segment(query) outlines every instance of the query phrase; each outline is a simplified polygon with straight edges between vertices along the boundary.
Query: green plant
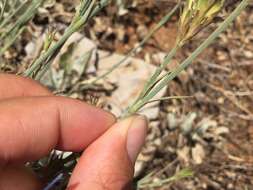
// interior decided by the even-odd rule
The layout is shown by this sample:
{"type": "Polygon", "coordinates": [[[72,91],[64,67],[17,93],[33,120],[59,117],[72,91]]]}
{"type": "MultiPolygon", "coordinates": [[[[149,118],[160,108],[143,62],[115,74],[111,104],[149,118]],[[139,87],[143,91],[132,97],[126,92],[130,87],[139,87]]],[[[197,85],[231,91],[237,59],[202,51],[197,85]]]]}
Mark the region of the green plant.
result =
{"type": "Polygon", "coordinates": [[[0,58],[6,50],[12,45],[25,29],[27,24],[33,17],[37,12],[38,8],[43,4],[44,0],[32,0],[34,1],[28,0],[21,1],[17,0],[4,0],[2,6],[0,14],[0,58]]]}
{"type": "Polygon", "coordinates": [[[29,77],[39,80],[49,68],[52,62],[53,58],[57,55],[61,48],[70,36],[74,33],[81,29],[93,16],[109,3],[109,0],[81,0],[80,4],[76,11],[76,13],[69,27],[66,29],[64,34],[60,40],[54,43],[50,40],[52,34],[49,34],[49,39],[48,37],[45,41],[45,47],[48,49],[44,49],[41,54],[39,58],[35,60],[29,68],[25,71],[23,75],[29,77]]]}
{"type": "MultiPolygon", "coordinates": [[[[160,90],[168,85],[168,83],[181,73],[184,69],[192,63],[194,59],[220,35],[244,9],[248,4],[250,0],[242,0],[237,7],[226,19],[195,51],[176,68],[174,70],[166,72],[165,76],[162,73],[175,55],[182,47],[200,31],[212,22],[213,18],[219,13],[225,0],[186,0],[184,8],[181,14],[179,25],[179,31],[176,42],[173,49],[168,54],[161,65],[156,70],[148,81],[135,101],[128,107],[123,116],[124,117],[128,116],[137,112],[145,105],[153,101],[157,101],[154,97],[160,90]]],[[[59,41],[54,42],[54,31],[48,32],[44,44],[43,49],[38,58],[36,58],[28,69],[22,74],[25,76],[40,80],[41,78],[50,67],[52,62],[64,44],[72,34],[78,31],[87,24],[87,22],[111,1],[107,0],[81,0],[80,4],[70,25],[65,31],[59,41]]],[[[27,23],[35,14],[44,1],[43,0],[21,1],[17,4],[18,0],[6,1],[8,0],[3,0],[1,5],[0,16],[0,46],[0,56],[13,44],[15,40],[22,32],[25,28],[27,23]],[[15,3],[8,5],[8,3],[13,1],[15,3]],[[17,14],[22,15],[16,18],[17,14]]],[[[174,9],[167,14],[137,47],[132,49],[123,60],[120,60],[117,64],[112,66],[107,72],[93,80],[87,82],[87,86],[95,84],[98,81],[108,75],[116,69],[130,56],[134,55],[139,48],[143,46],[158,29],[165,24],[176,11],[181,4],[177,4],[174,9]]],[[[167,183],[186,176],[190,176],[191,172],[185,171],[173,178],[162,180],[158,184],[154,184],[150,187],[155,187],[165,183],[167,183]]],[[[75,160],[77,156],[73,154],[71,159],[75,160]]],[[[138,183],[141,185],[147,185],[147,183],[138,183]]],[[[169,99],[165,97],[160,100],[169,99]]]]}
{"type": "Polygon", "coordinates": [[[180,19],[179,26],[179,31],[185,31],[179,33],[176,43],[174,47],[164,60],[162,64],[158,67],[146,84],[139,96],[132,105],[131,104],[124,114],[127,116],[137,112],[151,100],[162,89],[168,85],[168,83],[181,73],[184,69],[192,63],[194,59],[217,38],[247,6],[250,0],[243,0],[237,7],[223,22],[195,51],[176,68],[174,70],[167,72],[165,76],[160,76],[162,72],[176,54],[179,49],[192,37],[196,34],[196,31],[200,31],[203,25],[211,22],[214,17],[222,8],[223,0],[218,1],[206,0],[192,1],[194,0],[187,0],[186,4],[180,19]],[[202,14],[199,14],[199,7],[201,10],[202,14]],[[209,3],[213,1],[213,4],[209,3]],[[202,3],[200,7],[201,1],[202,3]],[[210,12],[208,11],[213,10],[210,12]]]}
{"type": "Polygon", "coordinates": [[[137,46],[129,51],[124,58],[110,68],[103,74],[90,81],[87,82],[86,87],[87,87],[91,86],[95,84],[100,80],[104,78],[110,74],[125,62],[129,57],[134,56],[138,49],[142,48],[146,43],[160,28],[166,24],[175,13],[178,9],[180,7],[181,3],[178,3],[172,10],[168,11],[168,12],[159,22],[145,37],[137,46]]]}
{"type": "Polygon", "coordinates": [[[185,178],[192,177],[194,176],[194,172],[189,168],[186,168],[179,171],[172,176],[166,179],[157,179],[154,181],[152,177],[156,175],[155,173],[151,173],[146,176],[139,181],[137,187],[139,188],[137,189],[154,188],[158,188],[163,187],[163,186],[174,182],[185,178]]]}

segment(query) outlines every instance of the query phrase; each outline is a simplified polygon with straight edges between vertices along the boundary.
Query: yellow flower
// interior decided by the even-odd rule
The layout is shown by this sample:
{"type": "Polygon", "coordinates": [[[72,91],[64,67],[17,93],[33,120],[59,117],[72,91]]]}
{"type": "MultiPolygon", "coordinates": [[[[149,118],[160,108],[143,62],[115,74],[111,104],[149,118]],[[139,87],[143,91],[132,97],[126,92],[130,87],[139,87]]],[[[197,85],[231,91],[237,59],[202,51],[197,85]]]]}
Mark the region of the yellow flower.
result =
{"type": "Polygon", "coordinates": [[[182,46],[187,41],[193,37],[194,36],[207,25],[212,22],[213,18],[219,13],[223,6],[225,0],[186,0],[186,3],[180,17],[179,26],[179,33],[177,41],[178,44],[182,46]]]}

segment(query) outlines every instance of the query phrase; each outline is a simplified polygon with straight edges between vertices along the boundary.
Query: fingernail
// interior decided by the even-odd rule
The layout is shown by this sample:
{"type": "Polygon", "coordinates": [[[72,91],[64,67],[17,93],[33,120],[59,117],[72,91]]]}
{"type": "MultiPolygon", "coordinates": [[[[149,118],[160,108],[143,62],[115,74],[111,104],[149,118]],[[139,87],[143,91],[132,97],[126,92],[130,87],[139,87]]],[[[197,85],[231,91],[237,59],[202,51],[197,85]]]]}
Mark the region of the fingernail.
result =
{"type": "Polygon", "coordinates": [[[136,116],[132,121],[130,125],[128,130],[127,141],[127,149],[129,157],[133,164],[134,164],[143,146],[144,145],[148,127],[148,121],[146,117],[144,116],[136,116]]]}

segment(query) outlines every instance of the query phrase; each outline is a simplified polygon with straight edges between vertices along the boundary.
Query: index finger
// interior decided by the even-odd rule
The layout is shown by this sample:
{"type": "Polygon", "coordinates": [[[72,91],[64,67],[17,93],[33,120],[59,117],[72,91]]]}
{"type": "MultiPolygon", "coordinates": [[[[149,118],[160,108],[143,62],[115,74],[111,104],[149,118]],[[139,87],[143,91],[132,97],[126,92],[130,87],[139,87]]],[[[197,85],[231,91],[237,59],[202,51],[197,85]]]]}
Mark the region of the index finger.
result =
{"type": "Polygon", "coordinates": [[[4,99],[17,97],[34,96],[45,96],[52,95],[52,93],[46,88],[32,79],[19,76],[15,75],[7,74],[0,74],[0,100],[4,99]]]}
{"type": "Polygon", "coordinates": [[[36,160],[50,153],[52,149],[57,148],[67,151],[82,151],[91,143],[108,129],[115,121],[114,115],[92,106],[73,99],[58,97],[31,97],[27,98],[10,99],[0,102],[0,163],[16,163],[36,160]]]}

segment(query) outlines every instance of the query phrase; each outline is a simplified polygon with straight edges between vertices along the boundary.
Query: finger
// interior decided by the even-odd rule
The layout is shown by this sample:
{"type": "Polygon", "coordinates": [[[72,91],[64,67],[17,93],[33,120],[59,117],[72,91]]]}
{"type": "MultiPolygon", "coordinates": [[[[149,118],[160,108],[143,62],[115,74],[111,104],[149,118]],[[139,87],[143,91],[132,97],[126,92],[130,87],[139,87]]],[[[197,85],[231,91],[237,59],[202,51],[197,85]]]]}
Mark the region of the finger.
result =
{"type": "Polygon", "coordinates": [[[0,189],[3,190],[37,190],[42,189],[42,185],[32,171],[29,170],[23,166],[9,166],[4,168],[3,168],[0,173],[0,189]]]}
{"type": "Polygon", "coordinates": [[[29,96],[43,96],[52,95],[49,90],[44,87],[38,83],[28,78],[26,78],[19,76],[7,74],[0,74],[0,100],[3,99],[16,97],[29,96]]]}
{"type": "Polygon", "coordinates": [[[80,159],[74,171],[69,184],[68,190],[74,190],[91,189],[95,190],[112,189],[130,189],[130,186],[133,175],[134,168],[133,170],[134,163],[141,148],[144,143],[147,130],[147,121],[143,117],[139,116],[137,117],[129,118],[123,121],[116,124],[106,132],[103,136],[98,139],[90,146],[89,146],[80,159]]]}
{"type": "Polygon", "coordinates": [[[115,119],[111,114],[89,105],[76,100],[60,97],[34,97],[32,98],[27,98],[11,99],[7,101],[0,102],[0,162],[10,162],[10,163],[19,161],[22,162],[36,160],[48,154],[52,149],[56,147],[62,150],[71,151],[81,151],[88,145],[102,134],[114,123],[115,119]]]}

